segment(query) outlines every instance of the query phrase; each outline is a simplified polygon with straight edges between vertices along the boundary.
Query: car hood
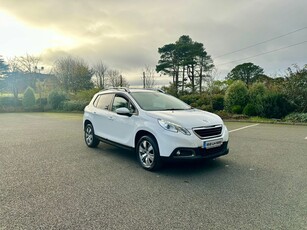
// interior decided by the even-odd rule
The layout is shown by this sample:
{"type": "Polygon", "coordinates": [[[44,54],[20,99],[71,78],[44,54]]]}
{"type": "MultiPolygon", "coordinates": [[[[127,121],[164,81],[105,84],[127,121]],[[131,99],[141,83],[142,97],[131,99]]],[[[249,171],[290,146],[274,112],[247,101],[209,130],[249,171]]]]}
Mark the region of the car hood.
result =
{"type": "Polygon", "coordinates": [[[152,118],[161,119],[180,125],[188,129],[190,129],[196,127],[209,126],[214,125],[223,124],[222,120],[218,115],[208,112],[196,109],[193,109],[189,110],[184,110],[162,111],[147,111],[146,114],[152,118]]]}

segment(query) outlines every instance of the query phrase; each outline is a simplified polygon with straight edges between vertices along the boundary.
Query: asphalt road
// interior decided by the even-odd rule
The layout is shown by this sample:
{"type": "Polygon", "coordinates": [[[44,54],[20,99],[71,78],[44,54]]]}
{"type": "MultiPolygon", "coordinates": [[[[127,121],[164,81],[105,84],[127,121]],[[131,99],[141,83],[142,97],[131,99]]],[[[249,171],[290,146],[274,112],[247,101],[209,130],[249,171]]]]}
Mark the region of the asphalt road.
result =
{"type": "Polygon", "coordinates": [[[27,114],[0,114],[0,229],[154,229],[307,229],[307,138],[307,126],[277,125],[261,124],[243,129],[238,129],[252,124],[236,123],[227,123],[229,130],[235,130],[230,133],[230,151],[228,155],[207,163],[167,163],[161,171],[153,173],[145,171],[139,166],[134,153],[101,143],[96,150],[84,146],[81,115],[67,114],[27,114]]]}

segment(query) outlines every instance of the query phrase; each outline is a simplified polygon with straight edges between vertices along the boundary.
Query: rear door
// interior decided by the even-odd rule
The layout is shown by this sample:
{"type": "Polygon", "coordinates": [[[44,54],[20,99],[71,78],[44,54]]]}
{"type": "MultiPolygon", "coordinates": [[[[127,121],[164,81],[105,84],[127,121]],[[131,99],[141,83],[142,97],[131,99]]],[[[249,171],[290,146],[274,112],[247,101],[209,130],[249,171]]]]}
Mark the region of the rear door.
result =
{"type": "Polygon", "coordinates": [[[94,130],[96,135],[106,139],[109,139],[109,135],[107,130],[106,127],[107,127],[109,122],[110,122],[110,117],[112,114],[110,110],[111,102],[114,96],[114,93],[110,93],[108,94],[102,94],[98,96],[95,100],[93,104],[95,108],[94,111],[94,117],[93,122],[94,130]]]}

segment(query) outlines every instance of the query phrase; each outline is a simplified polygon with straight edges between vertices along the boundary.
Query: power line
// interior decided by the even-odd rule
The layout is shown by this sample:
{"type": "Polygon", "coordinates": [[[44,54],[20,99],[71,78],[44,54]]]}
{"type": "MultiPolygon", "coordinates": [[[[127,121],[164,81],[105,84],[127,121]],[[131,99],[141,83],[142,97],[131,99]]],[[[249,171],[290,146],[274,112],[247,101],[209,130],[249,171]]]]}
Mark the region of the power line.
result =
{"type": "Polygon", "coordinates": [[[283,47],[273,50],[262,53],[257,54],[252,56],[240,59],[228,62],[219,64],[216,64],[219,66],[228,64],[241,61],[244,60],[245,60],[256,57],[264,55],[275,52],[285,49],[289,48],[290,47],[296,46],[307,42],[307,40],[299,43],[294,44],[284,47],[283,47]]]}
{"type": "Polygon", "coordinates": [[[260,42],[243,48],[233,51],[230,52],[222,55],[220,55],[214,58],[219,58],[225,56],[235,53],[239,52],[240,51],[254,47],[264,43],[278,39],[289,35],[294,33],[298,32],[307,28],[307,26],[304,27],[293,31],[276,37],[260,42]]]}

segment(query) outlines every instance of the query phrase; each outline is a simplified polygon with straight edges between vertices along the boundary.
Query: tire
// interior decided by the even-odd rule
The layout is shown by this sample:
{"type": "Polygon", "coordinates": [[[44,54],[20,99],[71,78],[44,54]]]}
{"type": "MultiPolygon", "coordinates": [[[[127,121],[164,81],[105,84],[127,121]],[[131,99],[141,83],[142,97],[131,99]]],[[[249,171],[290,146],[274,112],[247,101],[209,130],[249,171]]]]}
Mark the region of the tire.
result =
{"type": "Polygon", "coordinates": [[[153,137],[149,136],[143,136],[138,142],[136,147],[136,151],[138,159],[142,167],[147,170],[152,171],[158,170],[161,166],[162,165],[161,161],[161,157],[160,157],[158,145],[156,141],[153,137]]]}
{"type": "Polygon", "coordinates": [[[84,132],[84,138],[85,142],[88,147],[93,148],[97,147],[100,141],[97,138],[94,133],[94,129],[92,125],[92,123],[91,125],[90,123],[86,125],[84,132]]]}

